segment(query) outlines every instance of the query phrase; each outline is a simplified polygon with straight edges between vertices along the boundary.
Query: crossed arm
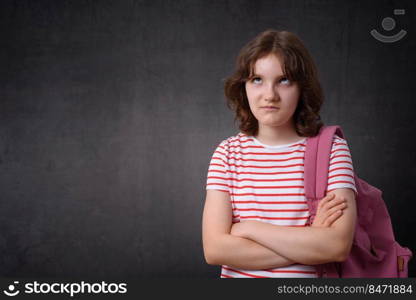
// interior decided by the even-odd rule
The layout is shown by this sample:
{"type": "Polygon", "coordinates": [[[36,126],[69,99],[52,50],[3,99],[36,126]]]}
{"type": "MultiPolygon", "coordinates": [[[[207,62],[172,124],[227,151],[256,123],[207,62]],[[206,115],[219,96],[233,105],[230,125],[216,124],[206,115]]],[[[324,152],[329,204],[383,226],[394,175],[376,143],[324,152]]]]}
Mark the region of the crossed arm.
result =
{"type": "Polygon", "coordinates": [[[356,218],[356,209],[354,193],[349,189],[339,189],[332,192],[333,196],[329,195],[321,200],[314,223],[311,227],[291,227],[279,226],[257,221],[248,221],[232,224],[232,212],[229,195],[223,192],[212,190],[208,190],[205,204],[203,220],[203,242],[205,259],[209,264],[218,265],[228,265],[235,268],[255,270],[287,266],[296,263],[308,264],[310,265],[344,260],[348,254],[350,250],[354,233],[356,218]],[[342,207],[343,213],[338,215],[336,212],[342,207]],[[345,200],[346,206],[341,207],[342,200],[345,200]]]}

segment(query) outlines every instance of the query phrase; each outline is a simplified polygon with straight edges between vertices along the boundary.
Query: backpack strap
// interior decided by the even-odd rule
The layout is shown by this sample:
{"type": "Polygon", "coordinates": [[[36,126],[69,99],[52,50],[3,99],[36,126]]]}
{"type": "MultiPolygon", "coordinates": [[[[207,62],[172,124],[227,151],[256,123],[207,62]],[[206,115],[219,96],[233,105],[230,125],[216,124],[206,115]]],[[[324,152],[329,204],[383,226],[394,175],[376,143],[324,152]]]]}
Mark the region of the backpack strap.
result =
{"type": "Polygon", "coordinates": [[[328,178],[329,163],[334,135],[338,135],[339,137],[344,138],[343,130],[338,126],[323,126],[317,136],[307,139],[305,154],[304,169],[304,180],[305,192],[311,215],[309,222],[311,224],[316,214],[317,205],[319,200],[323,198],[326,194],[328,178]]]}
{"type": "MultiPolygon", "coordinates": [[[[334,135],[344,138],[344,134],[339,126],[326,126],[321,128],[320,132],[314,137],[308,138],[306,144],[304,167],[304,187],[310,214],[307,224],[310,226],[313,222],[313,220],[316,215],[317,207],[320,199],[321,199],[326,195],[330,157],[334,135]]],[[[339,263],[328,263],[315,266],[319,277],[340,277],[339,263]]]]}

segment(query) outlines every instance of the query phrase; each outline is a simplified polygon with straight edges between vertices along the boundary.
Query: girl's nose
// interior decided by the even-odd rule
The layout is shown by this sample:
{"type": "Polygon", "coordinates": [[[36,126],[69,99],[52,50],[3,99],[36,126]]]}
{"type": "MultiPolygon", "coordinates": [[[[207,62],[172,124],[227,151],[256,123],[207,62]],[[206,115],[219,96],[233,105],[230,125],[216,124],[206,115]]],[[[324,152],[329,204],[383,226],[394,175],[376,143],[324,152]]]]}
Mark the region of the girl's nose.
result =
{"type": "Polygon", "coordinates": [[[265,91],[265,93],[264,95],[266,100],[271,101],[278,101],[279,99],[279,95],[274,86],[268,86],[265,91]]]}

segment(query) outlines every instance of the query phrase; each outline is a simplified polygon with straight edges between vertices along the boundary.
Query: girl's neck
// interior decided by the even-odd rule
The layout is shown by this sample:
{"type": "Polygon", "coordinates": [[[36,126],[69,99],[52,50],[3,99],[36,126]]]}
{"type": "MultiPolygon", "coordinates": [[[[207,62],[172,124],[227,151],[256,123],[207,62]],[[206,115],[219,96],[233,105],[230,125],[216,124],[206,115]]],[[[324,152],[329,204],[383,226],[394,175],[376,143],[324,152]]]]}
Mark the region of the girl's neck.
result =
{"type": "Polygon", "coordinates": [[[293,124],[287,123],[289,124],[281,126],[275,127],[267,126],[263,126],[259,124],[259,128],[258,133],[255,137],[259,141],[264,144],[274,146],[283,145],[293,143],[299,141],[302,137],[298,135],[293,124]]]}

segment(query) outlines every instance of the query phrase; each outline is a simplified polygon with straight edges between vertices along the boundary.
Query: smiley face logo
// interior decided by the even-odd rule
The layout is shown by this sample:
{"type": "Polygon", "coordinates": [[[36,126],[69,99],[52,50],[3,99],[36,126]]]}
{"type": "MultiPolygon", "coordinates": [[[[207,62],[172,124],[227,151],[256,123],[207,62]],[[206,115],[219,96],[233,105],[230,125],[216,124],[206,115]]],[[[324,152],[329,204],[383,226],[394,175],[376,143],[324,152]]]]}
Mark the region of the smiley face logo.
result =
{"type": "Polygon", "coordinates": [[[18,281],[14,281],[14,284],[10,284],[8,287],[8,289],[3,291],[5,295],[10,296],[14,296],[18,295],[20,291],[18,290],[16,290],[16,285],[20,282],[18,281]]]}
{"type": "MultiPolygon", "coordinates": [[[[407,32],[405,30],[401,30],[396,34],[388,36],[384,35],[380,33],[375,29],[372,29],[370,33],[374,38],[384,43],[392,43],[400,40],[405,36],[407,32]]],[[[390,17],[387,17],[382,20],[382,26],[385,31],[390,31],[394,29],[396,25],[396,23],[394,19],[390,17]]],[[[403,9],[395,9],[394,11],[394,15],[403,15],[405,14],[405,10],[403,9]]]]}

